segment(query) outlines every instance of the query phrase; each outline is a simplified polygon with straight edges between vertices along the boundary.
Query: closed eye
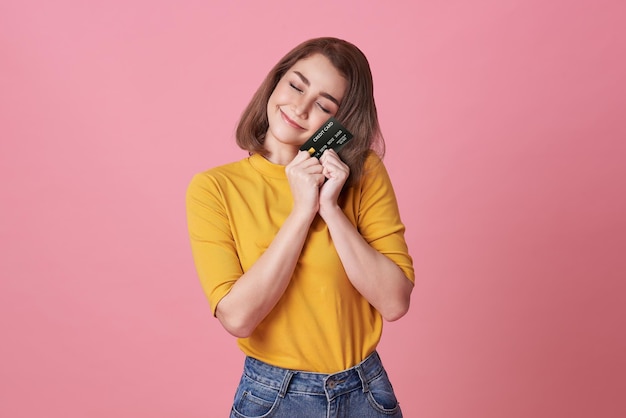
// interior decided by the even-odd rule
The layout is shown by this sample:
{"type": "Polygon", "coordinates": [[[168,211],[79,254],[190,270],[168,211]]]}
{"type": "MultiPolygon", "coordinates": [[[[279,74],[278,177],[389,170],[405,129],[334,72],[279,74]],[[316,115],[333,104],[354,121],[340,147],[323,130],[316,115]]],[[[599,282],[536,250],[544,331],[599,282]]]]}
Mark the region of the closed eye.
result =
{"type": "Polygon", "coordinates": [[[293,83],[289,83],[290,87],[291,87],[298,92],[301,93],[303,92],[303,90],[299,88],[295,85],[293,83]]]}
{"type": "Polygon", "coordinates": [[[327,113],[331,113],[330,110],[329,110],[323,106],[318,101],[317,105],[323,112],[327,113]]]}

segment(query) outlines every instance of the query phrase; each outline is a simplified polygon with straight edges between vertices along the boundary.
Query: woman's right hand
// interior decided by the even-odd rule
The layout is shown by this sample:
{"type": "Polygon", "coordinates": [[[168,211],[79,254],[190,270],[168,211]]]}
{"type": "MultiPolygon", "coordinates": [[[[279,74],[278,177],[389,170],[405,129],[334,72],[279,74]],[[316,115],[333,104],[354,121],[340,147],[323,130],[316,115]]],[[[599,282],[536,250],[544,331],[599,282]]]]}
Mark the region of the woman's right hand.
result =
{"type": "Polygon", "coordinates": [[[311,157],[307,151],[299,151],[291,162],[287,165],[285,170],[290,186],[293,199],[293,212],[301,212],[312,219],[319,209],[319,188],[324,183],[325,179],[322,166],[317,158],[311,157]]]}

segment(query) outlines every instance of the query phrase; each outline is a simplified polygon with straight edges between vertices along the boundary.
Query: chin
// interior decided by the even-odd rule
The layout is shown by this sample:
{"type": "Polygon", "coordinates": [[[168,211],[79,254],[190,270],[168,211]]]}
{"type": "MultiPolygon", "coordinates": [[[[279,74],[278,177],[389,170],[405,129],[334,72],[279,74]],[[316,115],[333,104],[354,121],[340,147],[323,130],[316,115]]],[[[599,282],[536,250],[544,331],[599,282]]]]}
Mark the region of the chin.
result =
{"type": "Polygon", "coordinates": [[[307,133],[297,132],[297,130],[291,127],[287,126],[279,126],[273,129],[270,126],[270,129],[273,135],[279,142],[287,144],[296,145],[302,145],[308,138],[307,133]]]}

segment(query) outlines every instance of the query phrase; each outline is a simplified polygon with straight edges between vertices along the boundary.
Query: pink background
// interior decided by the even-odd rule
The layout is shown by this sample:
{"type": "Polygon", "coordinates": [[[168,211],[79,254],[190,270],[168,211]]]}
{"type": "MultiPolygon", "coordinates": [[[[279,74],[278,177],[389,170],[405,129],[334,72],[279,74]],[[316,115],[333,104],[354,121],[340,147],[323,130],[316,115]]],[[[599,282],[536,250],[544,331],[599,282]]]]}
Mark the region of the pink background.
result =
{"type": "Polygon", "coordinates": [[[626,11],[623,1],[360,1],[295,3],[291,1],[227,2],[144,0],[56,1],[3,0],[0,4],[0,417],[226,417],[243,360],[233,340],[212,317],[194,271],[187,237],[184,202],[185,186],[196,171],[245,157],[232,140],[239,113],[271,66],[290,48],[306,38],[324,35],[343,37],[359,45],[371,61],[381,122],[388,146],[386,161],[401,205],[418,278],[409,315],[387,326],[380,349],[407,417],[443,418],[534,417],[626,417],[626,143],[625,110],[626,38],[621,27],[626,11]]]}

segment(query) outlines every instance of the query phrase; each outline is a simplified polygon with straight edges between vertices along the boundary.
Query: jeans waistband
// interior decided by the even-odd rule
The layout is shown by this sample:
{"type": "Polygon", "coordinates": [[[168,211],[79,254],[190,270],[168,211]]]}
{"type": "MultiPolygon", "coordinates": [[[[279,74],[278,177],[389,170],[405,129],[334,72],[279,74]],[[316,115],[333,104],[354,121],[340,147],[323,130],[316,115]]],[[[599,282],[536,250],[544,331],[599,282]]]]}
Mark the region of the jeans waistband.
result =
{"type": "Polygon", "coordinates": [[[244,365],[244,374],[251,379],[279,391],[279,396],[284,397],[287,392],[323,395],[330,400],[342,394],[361,388],[364,392],[368,392],[368,383],[381,375],[384,371],[383,365],[377,352],[373,352],[367,358],[357,365],[346,370],[331,374],[298,371],[286,369],[271,365],[247,356],[244,365]]]}

